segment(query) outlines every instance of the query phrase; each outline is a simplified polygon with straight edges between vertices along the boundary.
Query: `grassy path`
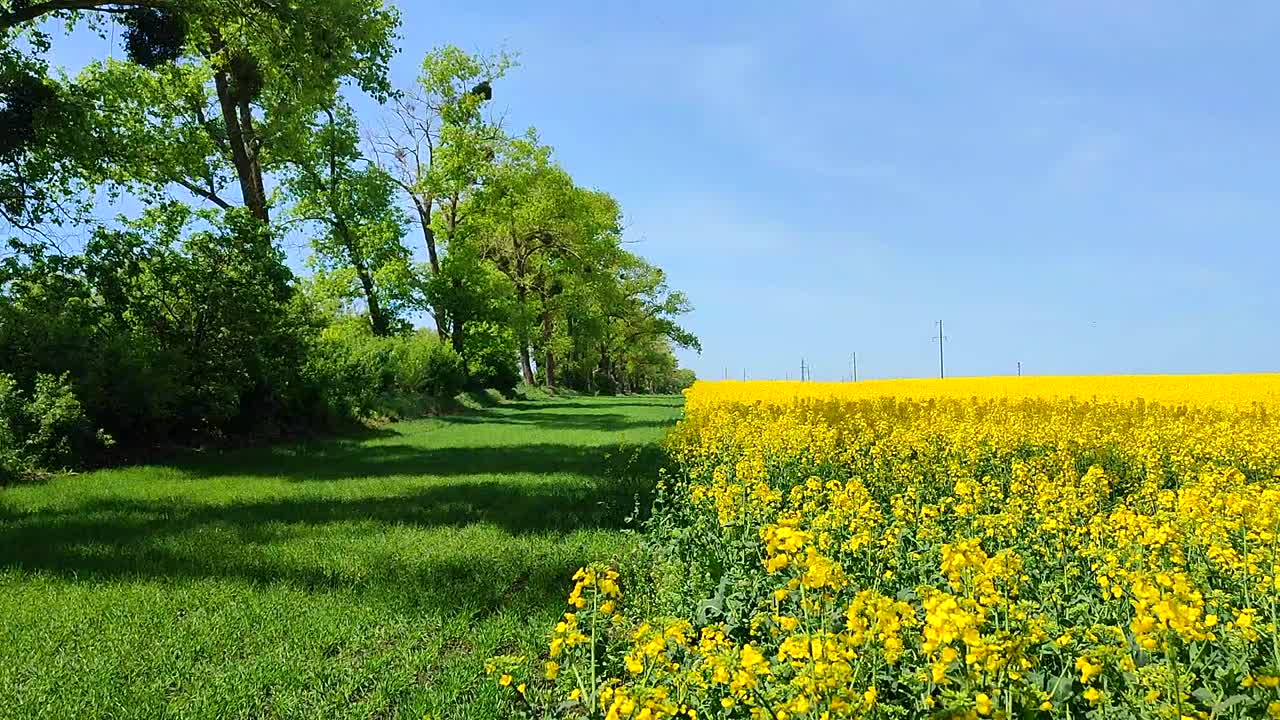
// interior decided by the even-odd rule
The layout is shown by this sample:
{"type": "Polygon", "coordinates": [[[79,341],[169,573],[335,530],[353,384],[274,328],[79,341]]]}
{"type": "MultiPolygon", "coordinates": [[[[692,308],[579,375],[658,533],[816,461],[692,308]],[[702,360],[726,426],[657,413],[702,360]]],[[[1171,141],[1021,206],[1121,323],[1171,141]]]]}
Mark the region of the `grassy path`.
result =
{"type": "Polygon", "coordinates": [[[617,479],[620,458],[641,454],[635,472],[653,459],[653,445],[681,412],[675,398],[569,399],[506,405],[474,415],[400,423],[360,439],[237,452],[175,464],[103,471],[35,486],[0,489],[0,718],[497,718],[498,693],[482,675],[483,660],[498,652],[540,652],[545,631],[560,612],[571,573],[581,564],[624,552],[623,518],[630,513],[635,485],[617,479]]]}

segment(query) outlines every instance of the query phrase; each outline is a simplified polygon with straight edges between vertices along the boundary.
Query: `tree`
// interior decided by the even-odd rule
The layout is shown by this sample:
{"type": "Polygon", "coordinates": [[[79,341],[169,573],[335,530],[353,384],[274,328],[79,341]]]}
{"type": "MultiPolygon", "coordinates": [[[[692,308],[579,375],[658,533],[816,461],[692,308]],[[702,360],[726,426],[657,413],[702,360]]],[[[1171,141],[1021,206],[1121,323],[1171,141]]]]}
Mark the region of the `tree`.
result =
{"type": "MultiPolygon", "coordinates": [[[[411,201],[422,233],[432,275],[441,273],[441,255],[434,218],[436,207],[447,207],[445,236],[456,233],[459,205],[493,157],[494,147],[502,134],[496,123],[485,120],[480,110],[492,98],[493,86],[516,63],[513,57],[505,53],[484,57],[473,56],[454,46],[443,46],[426,54],[416,88],[394,95],[392,117],[383,130],[371,142],[377,162],[395,177],[395,181],[411,201]]],[[[453,331],[446,307],[432,303],[432,314],[439,333],[445,337],[453,331]]],[[[455,348],[460,351],[464,328],[457,328],[455,348]]]]}
{"type": "Polygon", "coordinates": [[[322,230],[312,241],[314,252],[312,262],[320,285],[331,288],[333,295],[342,300],[363,299],[373,333],[382,336],[388,335],[394,326],[404,323],[404,315],[412,307],[415,295],[420,295],[420,286],[410,253],[403,243],[407,219],[395,201],[396,187],[393,179],[383,169],[365,162],[359,150],[358,124],[348,105],[324,111],[322,123],[311,132],[308,144],[287,175],[286,186],[297,202],[290,213],[297,219],[318,224],[322,230]]]}
{"type": "MultiPolygon", "coordinates": [[[[25,58],[28,70],[47,84],[60,84],[54,95],[92,99],[93,113],[84,123],[100,142],[78,145],[79,155],[69,159],[89,181],[107,181],[131,190],[158,190],[173,184],[222,209],[240,205],[261,222],[270,220],[270,196],[265,177],[294,160],[309,120],[331,104],[341,82],[350,81],[381,98],[391,91],[385,74],[399,15],[379,0],[338,0],[300,5],[263,0],[150,0],[110,2],[95,0],[0,1],[0,31],[8,41],[22,36],[38,53],[49,48],[50,38],[39,23],[51,17],[101,28],[109,18],[123,18],[129,61],[94,62],[69,84],[49,79],[44,60],[25,58]],[[232,183],[239,188],[239,203],[225,192],[232,183]]],[[[0,53],[0,77],[24,63],[20,53],[0,53]]],[[[42,155],[28,147],[27,160],[38,160],[42,155]]]]}
{"type": "Polygon", "coordinates": [[[490,170],[473,200],[477,215],[475,236],[481,244],[483,256],[509,279],[515,294],[513,325],[518,340],[522,374],[526,383],[535,382],[531,353],[532,328],[538,314],[535,302],[549,290],[548,281],[557,273],[556,262],[578,254],[573,241],[583,235],[575,224],[582,222],[586,212],[583,206],[585,198],[565,171],[551,162],[551,149],[538,143],[534,135],[508,141],[501,157],[490,170]]]}
{"type": "Polygon", "coordinates": [[[626,386],[626,368],[644,364],[637,359],[652,354],[653,343],[702,351],[699,339],[677,323],[676,318],[691,311],[687,295],[668,288],[664,271],[627,252],[617,268],[617,283],[610,289],[612,293],[605,304],[609,321],[602,344],[600,370],[626,386]]]}
{"type": "Polygon", "coordinates": [[[572,307],[589,302],[592,295],[599,292],[598,285],[610,282],[609,270],[624,252],[621,248],[621,210],[615,199],[606,193],[574,187],[567,199],[564,221],[560,224],[555,244],[538,265],[531,284],[538,295],[541,335],[538,343],[544,379],[549,386],[557,385],[557,359],[570,352],[572,343],[562,330],[568,330],[565,315],[572,307]]]}

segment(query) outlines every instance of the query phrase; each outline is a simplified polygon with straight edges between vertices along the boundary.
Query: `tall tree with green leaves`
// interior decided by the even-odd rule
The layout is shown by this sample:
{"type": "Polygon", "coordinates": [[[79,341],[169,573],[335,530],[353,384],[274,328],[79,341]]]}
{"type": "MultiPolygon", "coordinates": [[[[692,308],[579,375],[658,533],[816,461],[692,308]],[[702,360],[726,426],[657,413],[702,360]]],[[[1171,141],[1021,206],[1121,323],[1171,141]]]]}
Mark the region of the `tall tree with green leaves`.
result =
{"type": "Polygon", "coordinates": [[[532,132],[524,137],[510,140],[471,200],[477,213],[475,239],[481,244],[483,256],[510,280],[515,296],[513,325],[519,344],[522,375],[527,383],[535,382],[531,350],[535,324],[541,320],[550,323],[550,316],[540,312],[538,303],[557,291],[557,278],[567,272],[589,270],[598,251],[591,244],[600,239],[607,244],[616,243],[616,237],[593,224],[600,222],[600,198],[575,186],[568,173],[551,161],[551,148],[540,144],[532,132]]]}
{"type": "MultiPolygon", "coordinates": [[[[392,113],[383,130],[370,139],[375,158],[394,178],[412,204],[423,238],[432,275],[440,275],[442,266],[441,236],[444,240],[457,233],[462,202],[493,157],[496,144],[502,136],[498,124],[484,117],[483,108],[493,97],[493,86],[516,62],[507,52],[484,56],[472,55],[452,45],[434,49],[424,57],[417,85],[392,97],[392,113]],[[443,223],[435,222],[437,208],[444,212],[443,223]]],[[[444,337],[453,333],[452,320],[443,302],[433,303],[432,314],[439,333],[444,337]]],[[[461,343],[465,330],[460,328],[455,343],[461,343]]]]}
{"type": "MultiPolygon", "coordinates": [[[[380,98],[391,92],[385,69],[393,50],[398,13],[380,0],[330,0],[303,4],[270,0],[147,0],[112,2],[93,0],[0,0],[0,35],[10,47],[21,38],[35,53],[0,52],[0,77],[9,85],[0,92],[10,97],[34,76],[55,89],[52,95],[91,100],[92,111],[83,117],[62,112],[96,140],[77,147],[83,156],[70,158],[77,167],[60,169],[85,175],[91,183],[109,182],[132,191],[157,192],[176,185],[222,209],[243,205],[258,221],[269,221],[271,196],[266,177],[293,161],[303,144],[306,126],[318,111],[331,105],[341,83],[349,81],[380,98]],[[42,55],[53,42],[43,22],[51,18],[102,29],[109,23],[123,23],[127,60],[95,61],[69,82],[51,78],[42,55]]],[[[40,170],[42,136],[36,133],[5,175],[11,178],[34,166],[40,170]]],[[[58,112],[64,107],[42,90],[29,94],[45,112],[58,112]]],[[[39,111],[8,118],[18,125],[34,126],[42,119],[39,111]]]]}
{"type": "Polygon", "coordinates": [[[617,283],[609,288],[610,294],[604,305],[608,322],[601,344],[600,370],[625,385],[625,369],[630,361],[650,351],[654,342],[701,352],[700,340],[677,322],[677,318],[692,309],[686,293],[669,289],[664,271],[632,253],[626,253],[616,269],[617,283]]]}
{"type": "Polygon", "coordinates": [[[367,311],[372,332],[383,337],[407,321],[405,317],[421,294],[421,284],[410,252],[404,243],[408,220],[396,201],[397,188],[394,179],[382,169],[366,161],[360,150],[358,122],[350,108],[343,103],[321,113],[321,121],[311,132],[303,151],[286,174],[286,187],[296,201],[290,212],[292,218],[314,224],[320,231],[311,241],[314,252],[310,263],[316,271],[316,283],[341,301],[362,300],[367,311]]]}
{"type": "Polygon", "coordinates": [[[551,387],[558,383],[558,360],[572,350],[566,335],[566,314],[575,304],[582,303],[598,292],[598,285],[612,282],[610,271],[624,252],[621,247],[622,220],[620,207],[614,198],[605,192],[575,187],[570,192],[552,246],[535,268],[531,284],[537,294],[540,335],[535,344],[540,353],[540,363],[546,383],[551,387]]]}

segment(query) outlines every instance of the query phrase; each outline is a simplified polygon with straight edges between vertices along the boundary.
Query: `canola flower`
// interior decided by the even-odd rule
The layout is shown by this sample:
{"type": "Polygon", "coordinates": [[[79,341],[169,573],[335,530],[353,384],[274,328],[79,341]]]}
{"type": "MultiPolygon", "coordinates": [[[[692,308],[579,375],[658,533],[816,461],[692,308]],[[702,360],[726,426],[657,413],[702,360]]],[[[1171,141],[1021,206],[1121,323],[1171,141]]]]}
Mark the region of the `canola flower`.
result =
{"type": "Polygon", "coordinates": [[[686,416],[667,442],[679,472],[665,480],[649,533],[650,571],[624,588],[616,569],[581,570],[549,649],[544,684],[556,697],[549,714],[609,718],[902,718],[907,717],[1280,718],[1280,376],[1001,378],[856,383],[699,383],[687,392],[686,416]]]}

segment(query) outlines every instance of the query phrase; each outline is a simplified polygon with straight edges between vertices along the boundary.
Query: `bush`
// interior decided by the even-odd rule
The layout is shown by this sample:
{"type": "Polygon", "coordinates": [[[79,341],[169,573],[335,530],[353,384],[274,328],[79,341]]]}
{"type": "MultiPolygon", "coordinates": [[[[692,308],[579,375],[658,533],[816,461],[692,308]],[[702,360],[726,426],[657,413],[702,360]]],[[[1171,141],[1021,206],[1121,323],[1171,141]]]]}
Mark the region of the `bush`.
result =
{"type": "Polygon", "coordinates": [[[492,322],[473,322],[466,325],[465,341],[467,368],[471,386],[476,389],[492,388],[510,395],[521,380],[517,367],[517,344],[514,336],[509,329],[492,322]]]}
{"type": "Polygon", "coordinates": [[[618,384],[614,377],[609,373],[602,371],[597,371],[593,378],[593,385],[598,395],[611,396],[618,394],[618,384]]]}
{"type": "Polygon", "coordinates": [[[464,388],[466,377],[464,363],[452,347],[441,342],[434,333],[421,329],[401,340],[394,356],[397,391],[411,395],[423,395],[443,400],[453,397],[464,388]]]}
{"type": "Polygon", "coordinates": [[[681,368],[675,371],[660,384],[659,391],[664,393],[677,394],[693,386],[697,379],[695,372],[689,369],[681,368]]]}
{"type": "Polygon", "coordinates": [[[51,375],[42,374],[37,377],[36,385],[30,402],[26,408],[31,428],[26,442],[30,456],[39,467],[51,469],[62,469],[75,466],[79,458],[84,458],[94,443],[94,436],[90,425],[66,375],[56,377],[51,375]]]}
{"type": "Polygon", "coordinates": [[[324,330],[310,352],[304,373],[308,390],[309,413],[315,424],[326,425],[368,417],[380,413],[384,405],[382,400],[394,383],[395,375],[391,363],[392,348],[387,340],[374,336],[361,318],[351,318],[333,324],[324,330]]]}
{"type": "Polygon", "coordinates": [[[450,400],[463,389],[465,378],[462,361],[453,349],[427,330],[419,330],[408,336],[379,337],[373,334],[366,319],[354,316],[338,320],[323,331],[311,351],[304,374],[308,388],[304,405],[312,424],[325,425],[377,416],[400,416],[420,414],[450,400]]]}
{"type": "Polygon", "coordinates": [[[25,403],[12,376],[4,373],[0,373],[0,484],[11,482],[26,474],[29,470],[23,450],[22,427],[25,423],[25,403]]]}
{"type": "Polygon", "coordinates": [[[9,482],[45,471],[69,469],[78,466],[104,438],[96,437],[80,403],[73,390],[68,376],[38,375],[29,399],[23,395],[12,375],[0,373],[0,482],[9,482]]]}

